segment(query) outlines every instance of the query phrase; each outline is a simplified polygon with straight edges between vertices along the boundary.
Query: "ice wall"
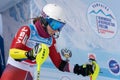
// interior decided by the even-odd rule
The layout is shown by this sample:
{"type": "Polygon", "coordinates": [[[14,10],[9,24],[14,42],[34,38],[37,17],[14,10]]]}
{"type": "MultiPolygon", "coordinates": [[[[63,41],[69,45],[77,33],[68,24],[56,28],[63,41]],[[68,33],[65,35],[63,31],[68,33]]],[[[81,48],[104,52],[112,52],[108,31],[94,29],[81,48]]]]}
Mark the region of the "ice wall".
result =
{"type": "Polygon", "coordinates": [[[2,15],[3,29],[2,27],[3,31],[3,33],[5,44],[4,42],[5,46],[5,51],[6,55],[5,53],[6,57],[7,60],[8,55],[11,42],[12,39],[15,34],[20,26],[22,25],[30,22],[30,12],[31,14],[30,7],[30,0],[24,0],[22,1],[14,6],[15,7],[12,7],[5,11],[1,13],[2,15]]]}

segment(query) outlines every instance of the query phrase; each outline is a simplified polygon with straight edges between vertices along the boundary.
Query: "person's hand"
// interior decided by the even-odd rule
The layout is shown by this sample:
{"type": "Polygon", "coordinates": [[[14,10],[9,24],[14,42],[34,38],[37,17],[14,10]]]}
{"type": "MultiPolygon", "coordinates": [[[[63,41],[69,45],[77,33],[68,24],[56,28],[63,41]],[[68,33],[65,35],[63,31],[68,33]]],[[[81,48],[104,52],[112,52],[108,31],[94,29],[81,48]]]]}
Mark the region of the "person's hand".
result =
{"type": "Polygon", "coordinates": [[[94,65],[88,64],[83,64],[81,67],[81,75],[86,76],[90,75],[94,73],[93,66],[94,65]]]}
{"type": "MultiPolygon", "coordinates": [[[[37,45],[31,50],[26,53],[27,58],[31,60],[34,60],[35,59],[37,54],[41,51],[43,51],[41,50],[45,48],[42,46],[46,44],[38,44],[40,45],[37,45]]],[[[47,46],[48,45],[46,45],[46,46],[47,46]]]]}
{"type": "Polygon", "coordinates": [[[91,64],[84,64],[80,66],[77,64],[76,64],[74,69],[74,73],[79,75],[80,74],[83,76],[88,76],[94,73],[93,65],[91,64]]]}

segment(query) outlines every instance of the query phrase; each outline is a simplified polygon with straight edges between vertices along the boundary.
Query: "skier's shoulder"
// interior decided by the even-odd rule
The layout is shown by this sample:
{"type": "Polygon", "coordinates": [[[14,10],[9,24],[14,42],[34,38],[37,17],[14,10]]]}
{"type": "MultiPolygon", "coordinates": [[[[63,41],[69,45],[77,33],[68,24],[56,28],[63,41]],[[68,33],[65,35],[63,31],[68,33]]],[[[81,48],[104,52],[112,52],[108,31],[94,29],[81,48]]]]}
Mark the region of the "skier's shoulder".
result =
{"type": "Polygon", "coordinates": [[[29,25],[23,25],[18,29],[23,31],[24,29],[24,31],[29,30],[30,30],[30,29],[29,25]]]}

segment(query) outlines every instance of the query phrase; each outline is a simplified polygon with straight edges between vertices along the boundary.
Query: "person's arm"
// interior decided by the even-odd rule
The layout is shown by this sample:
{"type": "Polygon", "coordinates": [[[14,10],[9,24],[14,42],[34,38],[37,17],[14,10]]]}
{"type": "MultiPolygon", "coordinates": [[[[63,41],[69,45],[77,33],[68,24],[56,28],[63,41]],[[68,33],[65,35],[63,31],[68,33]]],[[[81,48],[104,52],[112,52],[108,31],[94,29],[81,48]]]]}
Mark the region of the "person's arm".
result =
{"type": "Polygon", "coordinates": [[[22,26],[15,35],[15,37],[13,39],[10,49],[9,53],[12,58],[17,59],[22,59],[27,58],[25,54],[27,51],[32,50],[30,48],[26,46],[26,43],[30,35],[30,30],[28,26],[22,26]]]}
{"type": "Polygon", "coordinates": [[[59,52],[57,52],[55,45],[56,42],[53,38],[53,43],[51,47],[50,48],[50,54],[49,54],[51,59],[53,63],[56,67],[57,68],[61,71],[71,72],[75,74],[80,75],[87,76],[93,73],[92,66],[91,64],[85,64],[81,65],[77,64],[73,65],[70,64],[66,61],[62,60],[60,55],[59,52]]]}
{"type": "Polygon", "coordinates": [[[56,67],[57,68],[61,71],[65,71],[70,72],[69,67],[68,68],[69,63],[63,60],[62,59],[60,54],[56,49],[56,42],[54,38],[53,39],[53,43],[51,47],[50,45],[50,54],[49,55],[53,63],[56,67]]]}
{"type": "MultiPolygon", "coordinates": [[[[9,52],[11,57],[16,60],[19,61],[28,59],[31,60],[35,60],[37,54],[41,52],[42,53],[44,48],[44,51],[45,49],[45,48],[43,44],[39,44],[33,47],[35,48],[32,49],[26,46],[26,43],[30,36],[30,28],[27,26],[22,26],[18,31],[15,36],[13,40],[11,45],[10,52],[9,52]]],[[[47,50],[45,51],[43,52],[47,52],[47,50]]]]}

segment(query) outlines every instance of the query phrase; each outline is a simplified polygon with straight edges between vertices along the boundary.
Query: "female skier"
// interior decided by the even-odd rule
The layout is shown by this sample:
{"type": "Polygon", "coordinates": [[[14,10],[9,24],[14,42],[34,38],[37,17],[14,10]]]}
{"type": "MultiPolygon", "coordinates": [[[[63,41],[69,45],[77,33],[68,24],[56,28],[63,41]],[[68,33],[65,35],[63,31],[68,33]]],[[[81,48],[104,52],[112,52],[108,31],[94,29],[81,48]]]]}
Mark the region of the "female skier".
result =
{"type": "Polygon", "coordinates": [[[13,39],[10,49],[9,54],[8,63],[6,66],[6,68],[3,73],[1,77],[1,80],[33,80],[34,68],[34,67],[36,64],[35,58],[38,53],[38,51],[41,51],[41,49],[45,49],[45,54],[49,48],[49,56],[53,63],[56,67],[58,69],[61,71],[71,72],[80,75],[78,74],[85,76],[91,75],[94,72],[91,64],[78,65],[80,64],[71,65],[66,61],[62,60],[62,59],[59,53],[56,49],[55,43],[56,45],[56,41],[55,39],[59,37],[59,33],[62,29],[66,23],[65,20],[64,12],[62,8],[58,5],[54,4],[48,4],[44,6],[42,12],[41,11],[41,16],[33,20],[33,24],[22,26],[18,31],[13,39]],[[46,46],[46,48],[43,47],[46,46]]]}

